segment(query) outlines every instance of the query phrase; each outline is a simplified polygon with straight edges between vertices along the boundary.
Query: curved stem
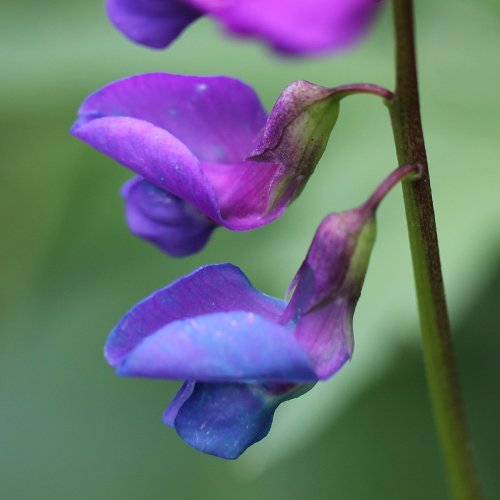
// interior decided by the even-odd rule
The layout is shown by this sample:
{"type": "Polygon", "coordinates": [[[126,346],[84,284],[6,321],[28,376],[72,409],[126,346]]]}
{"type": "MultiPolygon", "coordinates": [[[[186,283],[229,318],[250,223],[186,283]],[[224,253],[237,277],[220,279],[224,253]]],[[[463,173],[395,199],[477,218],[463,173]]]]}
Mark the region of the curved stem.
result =
{"type": "Polygon", "coordinates": [[[361,207],[362,210],[366,210],[367,213],[373,214],[376,210],[381,202],[392,188],[399,182],[409,177],[409,176],[418,177],[420,174],[421,169],[419,165],[413,165],[409,164],[398,167],[394,170],[383,180],[365,203],[361,207]]]}
{"type": "Polygon", "coordinates": [[[384,100],[389,101],[393,99],[394,95],[392,91],[384,87],[380,86],[376,84],[366,83],[352,83],[335,87],[334,90],[336,95],[340,94],[340,98],[345,97],[341,94],[345,94],[345,96],[355,94],[369,94],[378,96],[383,98],[384,100]]]}
{"type": "Polygon", "coordinates": [[[479,499],[481,495],[475,472],[463,413],[443,283],[429,174],[420,115],[413,20],[413,9],[412,0],[393,0],[396,41],[396,89],[394,97],[388,104],[390,111],[399,163],[421,164],[421,176],[416,179],[405,179],[402,183],[414,271],[423,345],[423,350],[426,372],[437,431],[446,464],[451,489],[455,499],[466,500],[479,499]]]}

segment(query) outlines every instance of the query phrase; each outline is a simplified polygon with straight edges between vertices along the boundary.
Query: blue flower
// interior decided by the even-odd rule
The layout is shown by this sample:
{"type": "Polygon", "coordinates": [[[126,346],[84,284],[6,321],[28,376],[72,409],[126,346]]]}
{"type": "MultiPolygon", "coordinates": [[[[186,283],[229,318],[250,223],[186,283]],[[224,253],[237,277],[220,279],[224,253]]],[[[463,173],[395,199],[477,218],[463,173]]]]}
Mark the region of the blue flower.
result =
{"type": "Polygon", "coordinates": [[[318,227],[306,257],[289,288],[290,299],[286,301],[268,296],[255,289],[239,268],[228,263],[203,267],[153,294],[132,308],[110,333],[105,350],[106,359],[119,375],[181,380],[186,381],[164,413],[163,422],[174,428],[187,443],[198,450],[227,459],[237,458],[244,450],[267,435],[277,406],[308,391],[318,381],[330,378],[351,358],[353,350],[352,319],[365,276],[376,232],[375,210],[390,189],[405,176],[419,174],[419,166],[405,165],[392,172],[377,188],[367,202],[354,210],[327,215],[318,227]]]}
{"type": "Polygon", "coordinates": [[[373,211],[360,208],[348,212],[328,215],[320,224],[305,260],[291,285],[293,289],[289,302],[274,298],[257,291],[238,267],[230,264],[222,264],[203,267],[153,294],[132,308],[111,332],[105,351],[107,361],[116,368],[118,375],[183,380],[184,384],[163,415],[164,423],[174,428],[185,441],[198,450],[227,459],[237,458],[247,447],[266,436],[271,426],[274,412],[278,405],[307,391],[318,381],[331,377],[351,358],[353,346],[352,318],[364,278],[375,234],[373,211]]]}

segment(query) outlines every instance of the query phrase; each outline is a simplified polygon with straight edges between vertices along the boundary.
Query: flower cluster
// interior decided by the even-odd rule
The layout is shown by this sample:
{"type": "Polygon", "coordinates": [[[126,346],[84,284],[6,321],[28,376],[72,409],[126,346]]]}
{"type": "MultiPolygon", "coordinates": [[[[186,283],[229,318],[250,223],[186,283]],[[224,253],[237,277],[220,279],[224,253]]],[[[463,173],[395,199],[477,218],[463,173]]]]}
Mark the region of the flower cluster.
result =
{"type": "MultiPolygon", "coordinates": [[[[105,347],[106,359],[119,375],[180,380],[184,383],[162,417],[192,448],[231,460],[268,434],[277,405],[309,391],[316,382],[330,378],[351,358],[353,349],[352,322],[375,237],[375,210],[393,184],[416,169],[401,166],[384,181],[366,203],[350,211],[327,215],[318,227],[307,254],[289,288],[287,301],[271,297],[255,289],[240,269],[230,264],[207,265],[159,290],[133,307],[112,330],[105,347]]],[[[326,88],[299,79],[283,91],[268,115],[252,88],[238,80],[222,76],[186,76],[154,72],[122,79],[95,92],[84,101],[71,133],[137,174],[122,187],[127,222],[132,232],[172,256],[185,256],[202,249],[217,226],[236,231],[253,229],[277,219],[300,193],[320,160],[338,117],[340,100],[353,91],[353,87],[326,88]]],[[[378,0],[219,0],[107,0],[107,12],[113,24],[131,40],[157,49],[167,46],[192,22],[206,14],[235,35],[259,37],[277,50],[291,54],[304,54],[338,49],[355,41],[366,31],[377,10],[378,0]]],[[[368,85],[359,84],[356,91],[367,91],[368,85]]]]}

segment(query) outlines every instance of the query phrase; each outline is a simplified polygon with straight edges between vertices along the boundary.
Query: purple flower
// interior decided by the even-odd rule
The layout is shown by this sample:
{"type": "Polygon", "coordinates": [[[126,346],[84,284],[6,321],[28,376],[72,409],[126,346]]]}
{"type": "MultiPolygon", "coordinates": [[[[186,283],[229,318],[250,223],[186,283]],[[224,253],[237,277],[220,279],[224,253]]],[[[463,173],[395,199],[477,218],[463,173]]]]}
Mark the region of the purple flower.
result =
{"type": "Polygon", "coordinates": [[[226,31],[240,36],[261,38],[278,51],[293,54],[306,54],[340,49],[354,42],[366,32],[374,17],[382,0],[289,0],[107,0],[107,11],[111,22],[126,36],[138,43],[154,48],[163,48],[170,44],[188,25],[203,15],[208,15],[221,24],[226,31]]]}
{"type": "Polygon", "coordinates": [[[329,89],[303,81],[294,82],[284,90],[268,117],[254,91],[244,83],[228,77],[196,77],[156,73],[134,76],[108,85],[87,98],[79,110],[80,117],[71,130],[74,135],[135,172],[141,179],[128,184],[123,190],[129,227],[137,236],[147,239],[169,254],[186,255],[200,249],[218,224],[233,230],[249,230],[268,223],[282,214],[304,185],[321,157],[339,112],[339,100],[349,93],[343,88],[329,89]]]}
{"type": "Polygon", "coordinates": [[[327,216],[319,226],[305,260],[291,285],[293,294],[288,302],[264,295],[253,287],[240,269],[230,264],[206,266],[158,291],[138,304],[127,313],[110,334],[104,351],[107,359],[120,375],[182,380],[186,381],[163,415],[164,423],[174,428],[187,443],[198,450],[224,458],[233,459],[239,456],[247,447],[265,437],[269,431],[275,410],[280,403],[298,396],[309,390],[317,381],[329,378],[340,369],[351,356],[353,347],[352,320],[355,306],[359,297],[375,235],[374,209],[365,206],[351,211],[327,216]]]}

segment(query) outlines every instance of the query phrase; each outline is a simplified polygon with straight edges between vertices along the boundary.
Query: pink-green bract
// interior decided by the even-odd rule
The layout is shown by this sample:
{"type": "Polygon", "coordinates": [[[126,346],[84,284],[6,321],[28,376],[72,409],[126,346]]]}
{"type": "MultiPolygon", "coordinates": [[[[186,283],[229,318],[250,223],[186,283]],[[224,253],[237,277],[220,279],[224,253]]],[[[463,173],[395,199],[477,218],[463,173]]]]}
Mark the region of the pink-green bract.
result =
{"type": "Polygon", "coordinates": [[[277,51],[294,55],[312,54],[338,50],[355,42],[367,31],[382,0],[185,0],[107,0],[107,14],[116,28],[133,41],[157,49],[167,47],[187,26],[200,17],[206,15],[218,22],[226,31],[234,35],[261,39],[277,51]]]}

